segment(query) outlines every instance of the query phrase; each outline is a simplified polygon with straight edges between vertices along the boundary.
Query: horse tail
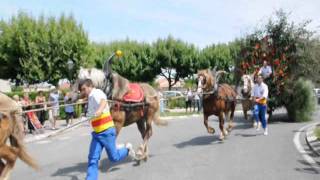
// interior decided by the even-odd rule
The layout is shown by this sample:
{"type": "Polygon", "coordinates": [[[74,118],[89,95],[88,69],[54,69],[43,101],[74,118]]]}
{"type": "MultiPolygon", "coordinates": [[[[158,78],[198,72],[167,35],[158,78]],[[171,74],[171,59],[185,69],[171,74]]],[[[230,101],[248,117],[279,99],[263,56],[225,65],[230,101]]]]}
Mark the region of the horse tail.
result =
{"type": "Polygon", "coordinates": [[[27,153],[25,148],[21,141],[13,135],[10,135],[10,141],[11,145],[17,148],[18,150],[18,154],[17,154],[19,158],[31,167],[37,170],[39,169],[37,164],[29,154],[27,153]]]}
{"type": "Polygon", "coordinates": [[[155,100],[158,102],[157,105],[157,109],[154,115],[153,120],[154,118],[154,123],[158,126],[167,126],[168,124],[168,122],[166,120],[160,119],[160,107],[159,100],[159,96],[155,96],[155,100]]]}
{"type": "Polygon", "coordinates": [[[12,146],[17,148],[17,156],[23,161],[31,167],[35,169],[38,169],[38,166],[33,159],[26,151],[25,147],[23,143],[24,134],[23,131],[23,123],[22,121],[20,111],[21,113],[22,109],[20,109],[16,112],[12,112],[13,126],[13,130],[9,137],[10,143],[12,146]]]}

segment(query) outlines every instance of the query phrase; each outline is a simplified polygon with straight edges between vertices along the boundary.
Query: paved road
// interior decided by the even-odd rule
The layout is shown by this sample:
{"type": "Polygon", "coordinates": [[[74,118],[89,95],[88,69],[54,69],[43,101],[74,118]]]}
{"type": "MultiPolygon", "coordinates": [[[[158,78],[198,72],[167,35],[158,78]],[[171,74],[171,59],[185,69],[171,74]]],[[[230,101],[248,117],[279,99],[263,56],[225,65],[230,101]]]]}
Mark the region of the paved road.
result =
{"type": "MultiPolygon", "coordinates": [[[[202,122],[202,118],[195,117],[186,119],[180,119],[170,120],[168,127],[155,127],[153,136],[150,142],[150,147],[151,157],[147,163],[143,163],[138,166],[134,162],[128,161],[116,164],[112,164],[108,161],[105,153],[103,153],[100,170],[100,179],[107,179],[122,180],[126,179],[135,180],[169,180],[228,179],[246,180],[251,179],[258,180],[262,179],[271,180],[293,180],[306,180],[311,179],[318,180],[320,176],[320,171],[312,168],[303,158],[294,145],[293,138],[296,132],[308,123],[294,123],[272,122],[269,127],[269,136],[263,136],[262,132],[256,132],[249,123],[242,120],[242,114],[236,114],[236,127],[228,138],[223,142],[218,141],[218,134],[212,135],[207,134],[202,122]]],[[[82,127],[55,137],[41,141],[29,144],[27,146],[32,155],[37,157],[42,169],[38,172],[35,172],[19,161],[12,175],[12,179],[42,179],[40,180],[67,179],[76,180],[85,178],[88,150],[90,138],[90,127],[84,124],[82,127]]],[[[131,141],[136,147],[141,141],[136,126],[134,125],[123,129],[119,137],[118,142],[122,142],[131,141]]],[[[218,128],[218,123],[216,117],[211,117],[210,122],[216,130],[218,128]]],[[[301,136],[300,139],[305,148],[305,143],[301,136]]],[[[314,116],[319,117],[320,111],[314,116]]],[[[282,115],[278,115],[280,119],[282,115]]]]}

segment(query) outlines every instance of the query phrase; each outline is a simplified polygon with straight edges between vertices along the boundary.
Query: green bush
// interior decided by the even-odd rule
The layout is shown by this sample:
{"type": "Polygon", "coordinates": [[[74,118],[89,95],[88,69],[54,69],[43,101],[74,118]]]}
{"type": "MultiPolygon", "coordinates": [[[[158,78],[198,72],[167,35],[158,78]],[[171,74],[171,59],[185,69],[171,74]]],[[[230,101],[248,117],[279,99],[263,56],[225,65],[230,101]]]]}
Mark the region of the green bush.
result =
{"type": "Polygon", "coordinates": [[[316,137],[317,137],[319,141],[320,139],[320,127],[317,127],[314,132],[316,137]]]}
{"type": "Polygon", "coordinates": [[[311,120],[313,112],[315,111],[316,107],[316,100],[313,93],[313,85],[310,80],[305,80],[300,78],[298,81],[290,83],[288,85],[284,95],[285,97],[285,106],[287,110],[289,118],[294,121],[307,121],[311,120]]]}
{"type": "Polygon", "coordinates": [[[167,103],[167,107],[170,109],[177,108],[184,108],[185,106],[185,98],[181,97],[183,98],[172,99],[168,99],[167,103]]]}

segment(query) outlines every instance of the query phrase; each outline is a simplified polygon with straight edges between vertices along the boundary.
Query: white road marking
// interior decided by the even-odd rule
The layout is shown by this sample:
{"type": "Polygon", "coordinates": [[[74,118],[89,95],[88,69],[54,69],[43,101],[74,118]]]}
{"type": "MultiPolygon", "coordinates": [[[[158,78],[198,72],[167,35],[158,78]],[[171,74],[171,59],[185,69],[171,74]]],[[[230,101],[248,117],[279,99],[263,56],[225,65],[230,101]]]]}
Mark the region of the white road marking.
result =
{"type": "Polygon", "coordinates": [[[300,142],[300,136],[301,132],[302,132],[308,128],[316,124],[317,123],[312,123],[314,124],[307,125],[299,129],[298,132],[296,132],[294,137],[293,140],[294,143],[298,152],[302,154],[302,156],[305,160],[313,169],[319,173],[320,172],[320,168],[315,160],[310,156],[308,154],[303,147],[300,142]]]}

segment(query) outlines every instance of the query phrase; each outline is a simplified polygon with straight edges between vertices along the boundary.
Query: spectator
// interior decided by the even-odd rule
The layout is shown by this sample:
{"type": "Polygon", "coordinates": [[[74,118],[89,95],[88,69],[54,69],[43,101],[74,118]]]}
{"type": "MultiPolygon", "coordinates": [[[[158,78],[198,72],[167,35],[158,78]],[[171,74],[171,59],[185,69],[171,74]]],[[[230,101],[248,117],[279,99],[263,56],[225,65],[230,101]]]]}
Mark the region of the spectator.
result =
{"type": "Polygon", "coordinates": [[[71,123],[72,125],[73,118],[75,118],[74,105],[68,105],[66,104],[71,104],[73,103],[72,98],[72,94],[68,92],[67,92],[64,98],[65,107],[66,121],[67,127],[69,127],[71,123]]]}
{"type": "MultiPolygon", "coordinates": [[[[32,103],[30,99],[29,100],[29,96],[28,93],[24,93],[24,95],[21,103],[23,106],[23,110],[26,111],[31,110],[32,108],[31,103],[32,103]]],[[[35,129],[32,123],[30,118],[32,113],[34,112],[28,112],[25,117],[27,122],[26,122],[28,127],[29,133],[34,133],[32,132],[36,130],[35,129]]]]}
{"type": "Polygon", "coordinates": [[[38,111],[37,110],[37,115],[39,120],[42,126],[43,124],[44,126],[45,118],[45,114],[46,98],[43,93],[43,91],[39,91],[37,96],[36,97],[35,101],[36,103],[36,108],[38,109],[42,109],[38,111]]]}
{"type": "Polygon", "coordinates": [[[185,98],[186,104],[186,113],[188,110],[188,106],[190,109],[190,113],[192,109],[192,104],[193,94],[190,88],[189,87],[186,93],[186,100],[185,98]]]}
{"type": "Polygon", "coordinates": [[[58,119],[59,115],[59,93],[57,89],[56,90],[55,86],[53,86],[49,89],[51,89],[51,94],[50,92],[49,98],[51,106],[52,118],[53,121],[52,126],[52,130],[55,130],[56,128],[56,120],[58,119]]]}
{"type": "Polygon", "coordinates": [[[271,66],[268,65],[267,61],[265,61],[264,60],[263,65],[260,69],[258,75],[260,75],[264,78],[263,79],[269,78],[271,76],[272,72],[271,66]]]}
{"type": "Polygon", "coordinates": [[[165,105],[165,101],[164,103],[165,100],[162,93],[159,91],[158,94],[159,94],[160,106],[160,113],[164,113],[165,105]]]}
{"type": "Polygon", "coordinates": [[[194,98],[195,103],[194,110],[195,112],[195,107],[197,107],[197,111],[199,114],[201,109],[199,108],[201,108],[200,101],[200,96],[198,92],[196,92],[194,98]]]}

